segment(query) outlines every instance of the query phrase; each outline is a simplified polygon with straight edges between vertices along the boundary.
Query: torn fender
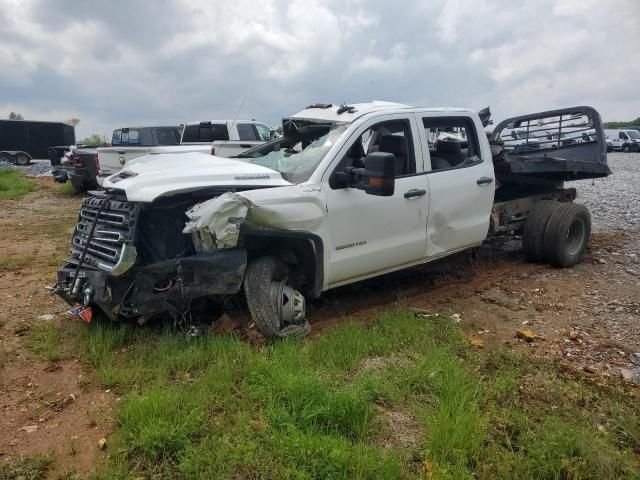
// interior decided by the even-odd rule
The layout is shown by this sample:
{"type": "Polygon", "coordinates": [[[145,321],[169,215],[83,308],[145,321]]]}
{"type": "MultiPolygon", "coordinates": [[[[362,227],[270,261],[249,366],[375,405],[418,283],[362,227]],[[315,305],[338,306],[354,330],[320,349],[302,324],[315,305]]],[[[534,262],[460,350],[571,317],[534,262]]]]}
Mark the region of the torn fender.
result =
{"type": "Polygon", "coordinates": [[[253,207],[253,203],[242,195],[234,192],[228,192],[210,200],[197,204],[185,213],[189,219],[182,232],[186,234],[194,234],[197,250],[207,252],[218,249],[231,248],[237,246],[241,225],[245,221],[249,208],[253,207]]]}
{"type": "Polygon", "coordinates": [[[313,232],[320,228],[326,215],[326,208],[321,188],[307,185],[245,191],[241,193],[229,192],[196,205],[185,213],[189,219],[182,232],[186,234],[192,234],[198,251],[208,252],[223,248],[231,248],[237,245],[241,226],[246,221],[255,225],[284,230],[301,230],[313,232]]]}

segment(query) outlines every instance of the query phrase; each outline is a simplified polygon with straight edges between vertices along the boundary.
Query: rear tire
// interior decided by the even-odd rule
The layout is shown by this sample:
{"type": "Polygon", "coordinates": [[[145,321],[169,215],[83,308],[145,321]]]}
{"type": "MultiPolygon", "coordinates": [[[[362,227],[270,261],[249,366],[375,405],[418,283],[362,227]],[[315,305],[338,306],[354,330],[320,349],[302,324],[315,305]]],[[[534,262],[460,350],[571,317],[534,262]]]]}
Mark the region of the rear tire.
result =
{"type": "Polygon", "coordinates": [[[29,165],[30,161],[30,159],[28,155],[22,153],[18,153],[14,158],[17,165],[24,166],[29,165]]]}
{"type": "Polygon", "coordinates": [[[522,238],[523,244],[523,250],[528,261],[533,262],[539,262],[544,260],[544,238],[549,220],[554,210],[560,203],[553,200],[541,200],[533,206],[524,225],[522,238]]]}
{"type": "MultiPolygon", "coordinates": [[[[304,315],[304,298],[296,291],[291,289],[288,284],[289,270],[286,264],[277,257],[268,256],[254,260],[248,266],[245,273],[244,287],[247,303],[252,317],[259,331],[267,338],[271,339],[292,336],[305,337],[310,331],[310,326],[304,315]],[[283,319],[283,310],[282,305],[278,305],[274,297],[275,293],[279,299],[284,288],[290,293],[293,291],[298,302],[302,297],[302,318],[298,319],[296,323],[291,322],[290,319],[283,319]]],[[[286,301],[293,302],[294,298],[287,298],[286,301]]]]}
{"type": "Polygon", "coordinates": [[[544,255],[546,260],[553,265],[559,267],[568,267],[578,264],[583,260],[591,231],[591,216],[588,209],[580,204],[567,203],[559,205],[550,218],[544,237],[544,255]]]}

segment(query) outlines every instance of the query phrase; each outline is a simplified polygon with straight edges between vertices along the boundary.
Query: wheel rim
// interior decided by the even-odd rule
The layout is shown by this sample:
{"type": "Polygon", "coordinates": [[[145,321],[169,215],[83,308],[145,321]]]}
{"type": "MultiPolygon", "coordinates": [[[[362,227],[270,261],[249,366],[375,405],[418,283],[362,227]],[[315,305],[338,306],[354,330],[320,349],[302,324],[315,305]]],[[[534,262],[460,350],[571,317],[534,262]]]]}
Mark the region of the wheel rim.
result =
{"type": "Polygon", "coordinates": [[[580,218],[576,218],[571,225],[567,233],[567,253],[572,256],[574,256],[578,254],[583,245],[586,228],[584,221],[580,218]]]}
{"type": "Polygon", "coordinates": [[[276,308],[277,314],[282,326],[293,324],[298,324],[304,321],[305,317],[305,300],[303,295],[298,291],[287,285],[285,281],[274,281],[271,285],[271,294],[272,300],[276,308]]]}

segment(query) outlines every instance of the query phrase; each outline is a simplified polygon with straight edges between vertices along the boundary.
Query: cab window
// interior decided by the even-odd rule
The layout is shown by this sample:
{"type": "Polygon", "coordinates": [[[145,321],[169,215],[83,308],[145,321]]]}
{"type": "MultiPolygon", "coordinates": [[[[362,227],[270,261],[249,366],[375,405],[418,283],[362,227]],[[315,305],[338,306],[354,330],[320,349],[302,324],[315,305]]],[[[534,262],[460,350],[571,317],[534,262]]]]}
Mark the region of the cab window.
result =
{"type": "Polygon", "coordinates": [[[255,129],[256,129],[261,141],[269,141],[271,138],[271,129],[265,125],[261,124],[254,124],[255,129]]]}
{"type": "Polygon", "coordinates": [[[623,132],[619,132],[619,138],[623,140],[627,140],[628,139],[627,135],[623,132]]]}
{"type": "MultiPolygon", "coordinates": [[[[365,164],[365,158],[368,154],[376,152],[394,153],[396,178],[416,174],[416,164],[410,125],[409,120],[394,120],[376,124],[366,130],[352,143],[347,152],[335,169],[334,173],[344,171],[346,167],[363,168],[365,164]]],[[[333,173],[329,182],[332,189],[344,187],[333,173]]]]}
{"type": "Polygon", "coordinates": [[[461,117],[428,117],[422,119],[428,144],[432,171],[460,168],[476,164],[481,162],[479,143],[473,122],[469,118],[461,117]]]}
{"type": "Polygon", "coordinates": [[[239,137],[239,140],[244,141],[258,141],[257,133],[252,124],[248,123],[237,123],[237,129],[239,137]]]}

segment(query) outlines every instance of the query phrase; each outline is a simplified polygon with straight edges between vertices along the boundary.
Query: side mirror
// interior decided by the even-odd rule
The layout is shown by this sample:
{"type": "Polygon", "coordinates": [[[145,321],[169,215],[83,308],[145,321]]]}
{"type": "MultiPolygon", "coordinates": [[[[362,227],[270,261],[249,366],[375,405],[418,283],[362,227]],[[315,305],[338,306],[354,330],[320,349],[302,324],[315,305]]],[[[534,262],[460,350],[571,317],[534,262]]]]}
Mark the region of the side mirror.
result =
{"type": "Polygon", "coordinates": [[[356,187],[363,190],[368,194],[380,196],[393,196],[395,187],[395,157],[392,153],[376,152],[372,152],[366,156],[364,161],[365,165],[364,169],[357,169],[357,173],[359,174],[362,181],[357,184],[356,187]]]}
{"type": "Polygon", "coordinates": [[[274,129],[270,129],[270,139],[273,139],[277,137],[276,133],[274,129]]]}

